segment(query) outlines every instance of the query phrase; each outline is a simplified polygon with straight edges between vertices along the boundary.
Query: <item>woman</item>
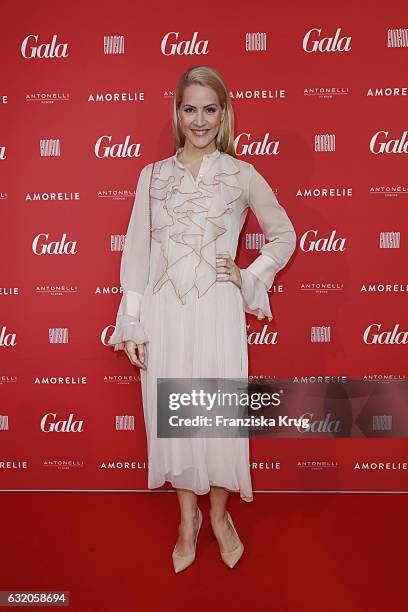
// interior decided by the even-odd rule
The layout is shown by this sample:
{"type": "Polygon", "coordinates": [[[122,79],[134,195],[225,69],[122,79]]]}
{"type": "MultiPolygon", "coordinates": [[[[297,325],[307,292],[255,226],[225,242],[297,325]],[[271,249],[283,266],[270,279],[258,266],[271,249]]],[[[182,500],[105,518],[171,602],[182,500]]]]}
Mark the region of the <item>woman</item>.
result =
{"type": "Polygon", "coordinates": [[[244,501],[253,501],[250,471],[248,438],[158,438],[156,416],[157,378],[248,378],[248,363],[245,312],[272,321],[268,293],[276,273],[284,267],[295,249],[296,235],[292,224],[267,182],[250,163],[237,159],[235,154],[233,109],[225,82],[217,71],[205,65],[188,69],[182,76],[175,91],[173,107],[173,122],[175,141],[175,154],[143,168],[140,173],[122,258],[120,278],[123,294],[117,315],[115,332],[108,342],[118,350],[124,350],[132,363],[140,368],[148,453],[148,488],[161,487],[167,480],[176,488],[181,514],[178,537],[172,556],[175,572],[181,571],[193,563],[202,514],[197,505],[197,496],[209,493],[211,526],[220,546],[221,557],[230,568],[234,566],[243,553],[243,545],[226,509],[229,492],[237,490],[244,501]],[[249,207],[253,210],[265,235],[265,243],[255,261],[244,270],[234,263],[239,235],[249,207]]]}

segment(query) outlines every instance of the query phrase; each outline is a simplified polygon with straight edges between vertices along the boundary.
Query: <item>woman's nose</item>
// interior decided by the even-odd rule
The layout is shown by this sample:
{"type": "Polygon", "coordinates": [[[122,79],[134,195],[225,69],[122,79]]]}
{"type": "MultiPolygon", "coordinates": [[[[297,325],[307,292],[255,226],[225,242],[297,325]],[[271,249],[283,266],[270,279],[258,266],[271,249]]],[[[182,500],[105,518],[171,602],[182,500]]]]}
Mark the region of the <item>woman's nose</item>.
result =
{"type": "Polygon", "coordinates": [[[197,125],[197,128],[206,126],[205,125],[205,122],[204,115],[199,112],[198,111],[196,118],[195,124],[197,125]]]}

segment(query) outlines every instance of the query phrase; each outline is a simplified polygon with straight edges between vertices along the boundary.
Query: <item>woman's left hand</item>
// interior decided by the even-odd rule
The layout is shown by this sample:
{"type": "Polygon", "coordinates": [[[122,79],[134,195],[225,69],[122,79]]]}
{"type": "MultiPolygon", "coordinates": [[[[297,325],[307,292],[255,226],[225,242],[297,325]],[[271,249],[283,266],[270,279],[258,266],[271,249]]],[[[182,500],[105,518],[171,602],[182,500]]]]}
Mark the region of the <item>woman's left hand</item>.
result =
{"type": "Polygon", "coordinates": [[[241,289],[242,282],[242,278],[240,273],[240,269],[228,253],[217,253],[216,256],[216,261],[217,281],[231,281],[241,289]]]}

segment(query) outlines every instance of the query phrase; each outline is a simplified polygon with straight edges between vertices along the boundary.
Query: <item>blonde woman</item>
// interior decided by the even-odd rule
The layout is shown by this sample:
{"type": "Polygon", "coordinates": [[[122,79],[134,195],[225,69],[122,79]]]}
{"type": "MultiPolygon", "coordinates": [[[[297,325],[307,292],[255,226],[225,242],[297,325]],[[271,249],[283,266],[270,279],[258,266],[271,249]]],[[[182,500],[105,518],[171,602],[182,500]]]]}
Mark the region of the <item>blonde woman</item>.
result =
{"type": "Polygon", "coordinates": [[[220,73],[208,66],[197,66],[186,71],[181,77],[175,91],[173,107],[174,155],[143,166],[140,173],[122,257],[120,276],[123,293],[117,314],[115,331],[108,342],[117,350],[124,350],[132,364],[140,368],[144,416],[148,451],[148,488],[155,489],[169,481],[176,490],[181,514],[177,540],[172,555],[174,570],[179,573],[195,560],[197,537],[203,521],[196,497],[209,493],[211,525],[223,560],[232,569],[242,555],[244,548],[227,508],[229,492],[237,492],[245,502],[253,501],[248,438],[157,438],[157,378],[248,378],[248,361],[245,312],[272,321],[268,293],[276,273],[284,267],[295,249],[296,232],[284,209],[278,202],[269,184],[251,163],[237,158],[234,146],[234,124],[233,111],[227,87],[220,73]],[[254,212],[265,235],[265,243],[254,263],[242,270],[234,262],[239,235],[249,207],[254,212]]]}

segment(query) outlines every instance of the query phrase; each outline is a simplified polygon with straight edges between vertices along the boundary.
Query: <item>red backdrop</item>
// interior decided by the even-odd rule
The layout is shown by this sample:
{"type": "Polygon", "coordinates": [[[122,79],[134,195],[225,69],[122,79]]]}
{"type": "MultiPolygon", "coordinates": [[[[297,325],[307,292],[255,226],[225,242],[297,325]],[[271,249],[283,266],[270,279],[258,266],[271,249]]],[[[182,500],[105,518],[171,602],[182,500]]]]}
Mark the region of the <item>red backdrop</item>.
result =
{"type": "MultiPolygon", "coordinates": [[[[167,3],[99,2],[81,4],[44,2],[9,4],[4,14],[1,47],[0,137],[1,259],[0,489],[142,490],[146,488],[146,449],[139,374],[123,354],[107,346],[120,298],[119,271],[121,252],[139,171],[147,163],[173,154],[171,123],[172,92],[181,73],[190,66],[208,64],[222,72],[233,99],[237,156],[252,162],[269,182],[293,222],[300,242],[289,264],[277,277],[270,297],[275,320],[267,325],[247,315],[251,377],[351,377],[406,378],[408,321],[406,304],[407,218],[407,4],[402,1],[333,6],[326,2],[256,3],[223,2],[213,5],[167,3]],[[65,423],[71,431],[57,431],[65,423]]],[[[255,490],[407,491],[407,445],[396,414],[389,429],[343,438],[324,432],[291,439],[251,439],[253,485],[255,490]]],[[[258,255],[253,243],[260,229],[251,213],[243,229],[237,263],[244,268],[258,255]]]]}

